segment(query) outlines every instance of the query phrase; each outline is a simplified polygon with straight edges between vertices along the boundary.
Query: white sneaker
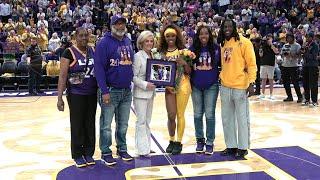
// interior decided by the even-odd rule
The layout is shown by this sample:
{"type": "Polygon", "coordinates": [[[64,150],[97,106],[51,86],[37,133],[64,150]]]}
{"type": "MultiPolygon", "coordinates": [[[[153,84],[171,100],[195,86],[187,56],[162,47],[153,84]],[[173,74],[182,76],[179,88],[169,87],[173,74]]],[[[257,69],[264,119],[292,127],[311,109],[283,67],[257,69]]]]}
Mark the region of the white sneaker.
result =
{"type": "Polygon", "coordinates": [[[261,99],[265,98],[265,96],[266,95],[262,94],[261,95],[260,94],[258,98],[261,99]]]}
{"type": "Polygon", "coordinates": [[[275,100],[275,97],[271,95],[270,95],[269,99],[274,100],[275,100]]]}
{"type": "Polygon", "coordinates": [[[304,106],[309,106],[310,104],[310,102],[308,101],[303,102],[301,105],[304,106]]]}
{"type": "Polygon", "coordinates": [[[320,105],[317,103],[311,103],[310,102],[309,107],[313,108],[314,107],[318,107],[320,105]]]}

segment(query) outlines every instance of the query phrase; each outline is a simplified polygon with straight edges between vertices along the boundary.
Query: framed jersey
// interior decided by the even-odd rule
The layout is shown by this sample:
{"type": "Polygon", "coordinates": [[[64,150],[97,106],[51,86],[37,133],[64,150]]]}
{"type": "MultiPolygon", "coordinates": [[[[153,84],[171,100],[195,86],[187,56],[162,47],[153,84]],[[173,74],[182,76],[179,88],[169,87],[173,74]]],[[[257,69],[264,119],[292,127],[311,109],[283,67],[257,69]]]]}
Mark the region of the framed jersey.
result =
{"type": "Polygon", "coordinates": [[[147,62],[146,77],[146,81],[154,83],[157,86],[171,86],[171,87],[175,86],[176,68],[176,62],[172,61],[166,61],[162,59],[148,59],[147,62]]]}

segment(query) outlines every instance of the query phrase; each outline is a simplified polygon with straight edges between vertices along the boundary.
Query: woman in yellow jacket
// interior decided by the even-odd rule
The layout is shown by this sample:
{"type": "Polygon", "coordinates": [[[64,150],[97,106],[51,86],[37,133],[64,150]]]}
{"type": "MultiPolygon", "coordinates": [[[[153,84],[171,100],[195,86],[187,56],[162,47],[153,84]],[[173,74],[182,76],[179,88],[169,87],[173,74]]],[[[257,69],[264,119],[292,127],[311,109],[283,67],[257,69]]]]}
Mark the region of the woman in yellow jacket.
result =
{"type": "MultiPolygon", "coordinates": [[[[181,144],[184,132],[185,126],[185,119],[184,115],[185,111],[191,92],[191,88],[189,75],[191,71],[190,66],[184,60],[179,57],[179,50],[183,49],[185,48],[183,39],[180,28],[177,25],[170,24],[165,26],[161,32],[160,37],[159,52],[163,55],[165,59],[177,62],[177,66],[182,70],[181,76],[177,75],[177,77],[180,77],[175,87],[166,87],[165,94],[166,106],[168,118],[168,129],[170,137],[169,145],[166,149],[166,153],[180,154],[182,150],[182,144],[181,144]],[[175,132],[177,128],[177,138],[176,140],[175,132]],[[177,124],[175,120],[177,116],[177,124]]],[[[179,73],[178,69],[176,73],[179,73]]]]}
{"type": "Polygon", "coordinates": [[[47,51],[48,47],[48,42],[49,44],[48,37],[48,31],[43,24],[42,24],[38,30],[38,35],[37,33],[38,41],[39,45],[42,51],[47,51]]]}

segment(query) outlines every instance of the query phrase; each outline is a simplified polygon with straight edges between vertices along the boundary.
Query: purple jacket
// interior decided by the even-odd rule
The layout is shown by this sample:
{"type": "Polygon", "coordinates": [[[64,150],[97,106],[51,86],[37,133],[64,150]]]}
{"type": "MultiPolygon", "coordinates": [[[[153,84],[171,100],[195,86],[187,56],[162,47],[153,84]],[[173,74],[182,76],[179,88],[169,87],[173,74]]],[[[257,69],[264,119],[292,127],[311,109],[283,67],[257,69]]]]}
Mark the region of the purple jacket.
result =
{"type": "Polygon", "coordinates": [[[109,93],[109,87],[120,88],[130,88],[133,77],[132,60],[133,62],[134,53],[131,41],[126,35],[121,41],[112,36],[111,33],[107,33],[99,42],[96,47],[95,56],[95,64],[94,64],[97,82],[99,87],[103,95],[109,93]]]}

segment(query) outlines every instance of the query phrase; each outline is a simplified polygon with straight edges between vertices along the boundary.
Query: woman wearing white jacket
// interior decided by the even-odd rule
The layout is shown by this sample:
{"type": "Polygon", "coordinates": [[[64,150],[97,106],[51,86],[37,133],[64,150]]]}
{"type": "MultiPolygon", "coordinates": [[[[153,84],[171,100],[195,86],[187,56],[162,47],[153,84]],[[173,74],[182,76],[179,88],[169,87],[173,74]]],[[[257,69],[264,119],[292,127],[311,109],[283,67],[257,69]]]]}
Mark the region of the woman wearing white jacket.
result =
{"type": "Polygon", "coordinates": [[[48,50],[52,52],[55,52],[57,48],[58,49],[61,45],[61,39],[59,38],[57,33],[56,32],[52,34],[52,37],[49,41],[48,46],[48,50]]]}
{"type": "Polygon", "coordinates": [[[154,36],[152,32],[148,31],[143,31],[140,35],[137,40],[137,48],[140,50],[134,56],[133,70],[134,74],[133,80],[134,84],[133,95],[133,102],[137,117],[136,125],[135,140],[137,155],[142,156],[149,156],[151,149],[151,134],[149,125],[151,121],[153,105],[153,102],[155,94],[155,90],[156,86],[152,83],[145,81],[146,77],[146,67],[148,58],[152,58],[152,54],[151,50],[154,45],[154,36]]]}

